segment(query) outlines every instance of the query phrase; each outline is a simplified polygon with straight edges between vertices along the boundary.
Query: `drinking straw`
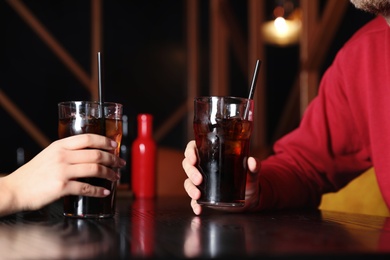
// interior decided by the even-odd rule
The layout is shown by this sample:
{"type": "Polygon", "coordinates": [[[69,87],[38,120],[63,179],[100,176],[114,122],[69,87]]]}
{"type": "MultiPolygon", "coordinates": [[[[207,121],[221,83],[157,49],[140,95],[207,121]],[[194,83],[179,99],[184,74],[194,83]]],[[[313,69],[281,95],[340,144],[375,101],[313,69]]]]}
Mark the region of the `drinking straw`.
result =
{"type": "Polygon", "coordinates": [[[101,134],[104,135],[106,134],[105,123],[104,106],[104,102],[102,85],[102,81],[101,64],[101,56],[100,52],[97,53],[98,65],[98,95],[100,108],[101,118],[100,122],[101,128],[101,134]]]}
{"type": "Polygon", "coordinates": [[[249,100],[252,100],[254,95],[255,90],[258,76],[258,72],[261,64],[261,60],[258,59],[256,62],[256,63],[253,75],[251,84],[249,93],[248,102],[244,115],[244,119],[247,119],[249,106],[249,100]]]}
{"type": "Polygon", "coordinates": [[[261,64],[261,60],[257,60],[256,63],[254,71],[251,85],[249,95],[249,99],[253,99],[253,97],[256,86],[258,75],[258,71],[261,64]]]}

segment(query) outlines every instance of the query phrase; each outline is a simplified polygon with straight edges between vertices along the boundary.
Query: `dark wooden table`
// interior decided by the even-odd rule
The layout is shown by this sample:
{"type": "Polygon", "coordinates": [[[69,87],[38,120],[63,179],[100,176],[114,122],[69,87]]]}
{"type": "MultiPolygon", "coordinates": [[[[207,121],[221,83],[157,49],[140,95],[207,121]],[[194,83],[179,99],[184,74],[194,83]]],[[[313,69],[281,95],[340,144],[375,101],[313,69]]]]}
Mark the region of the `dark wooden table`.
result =
{"type": "Polygon", "coordinates": [[[60,201],[36,212],[27,212],[0,218],[0,259],[121,259],[144,258],[208,258],[229,257],[265,259],[284,259],[291,258],[330,259],[349,256],[354,259],[363,258],[372,259],[379,258],[390,259],[390,218],[374,216],[318,211],[290,211],[266,212],[251,214],[231,214],[207,210],[200,216],[196,216],[192,213],[189,203],[189,198],[162,198],[154,200],[133,200],[129,198],[117,198],[117,213],[114,218],[98,220],[90,219],[71,219],[62,216],[62,205],[60,201]]]}

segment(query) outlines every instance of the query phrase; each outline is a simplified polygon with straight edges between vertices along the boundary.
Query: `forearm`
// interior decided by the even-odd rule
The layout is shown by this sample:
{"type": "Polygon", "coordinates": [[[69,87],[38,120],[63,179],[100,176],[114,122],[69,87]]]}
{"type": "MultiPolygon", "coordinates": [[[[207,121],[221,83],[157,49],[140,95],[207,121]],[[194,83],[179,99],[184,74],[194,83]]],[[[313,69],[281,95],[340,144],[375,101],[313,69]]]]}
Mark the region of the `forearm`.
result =
{"type": "Polygon", "coordinates": [[[262,210],[271,209],[300,208],[314,208],[319,205],[321,197],[321,190],[319,183],[314,183],[305,176],[299,176],[301,175],[292,169],[274,162],[266,161],[268,162],[263,163],[260,172],[259,179],[260,193],[258,209],[262,210]]]}
{"type": "Polygon", "coordinates": [[[258,180],[258,184],[260,188],[260,195],[257,209],[303,208],[301,207],[310,208],[317,207],[321,201],[322,195],[328,192],[336,191],[341,188],[352,179],[357,176],[365,169],[367,162],[360,163],[353,158],[347,158],[344,156],[340,158],[336,157],[329,159],[325,156],[320,157],[318,153],[317,159],[304,157],[302,150],[293,152],[294,156],[284,153],[280,153],[274,156],[272,156],[261,162],[261,166],[258,180]]]}
{"type": "Polygon", "coordinates": [[[15,189],[12,188],[12,181],[9,175],[2,177],[0,177],[0,192],[1,190],[0,199],[0,217],[15,213],[19,211],[18,206],[17,200],[16,193],[15,189]]]}

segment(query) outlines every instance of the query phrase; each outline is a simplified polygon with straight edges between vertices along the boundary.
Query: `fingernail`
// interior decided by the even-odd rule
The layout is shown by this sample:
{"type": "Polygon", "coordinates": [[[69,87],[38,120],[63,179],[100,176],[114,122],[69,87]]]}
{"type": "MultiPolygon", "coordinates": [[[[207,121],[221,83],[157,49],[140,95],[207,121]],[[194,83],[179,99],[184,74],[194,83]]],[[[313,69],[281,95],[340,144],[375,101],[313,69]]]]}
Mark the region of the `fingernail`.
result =
{"type": "Polygon", "coordinates": [[[111,140],[111,145],[114,149],[115,148],[118,146],[117,142],[116,142],[113,140],[111,140]]]}
{"type": "Polygon", "coordinates": [[[104,189],[103,192],[104,195],[110,195],[110,191],[106,189],[104,189]]]}
{"type": "Polygon", "coordinates": [[[120,166],[122,167],[126,165],[126,160],[125,160],[121,158],[120,159],[120,166]]]}

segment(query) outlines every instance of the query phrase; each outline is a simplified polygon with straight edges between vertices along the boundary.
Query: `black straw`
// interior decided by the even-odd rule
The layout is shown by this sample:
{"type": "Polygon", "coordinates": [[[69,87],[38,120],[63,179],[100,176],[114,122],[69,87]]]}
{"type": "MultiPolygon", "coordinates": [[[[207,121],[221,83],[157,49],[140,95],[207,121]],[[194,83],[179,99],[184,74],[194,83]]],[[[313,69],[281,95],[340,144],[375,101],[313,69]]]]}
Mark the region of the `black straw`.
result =
{"type": "Polygon", "coordinates": [[[261,60],[257,60],[256,63],[254,71],[250,88],[248,100],[248,105],[247,103],[246,109],[244,115],[244,119],[247,119],[249,107],[249,100],[252,100],[254,95],[255,90],[258,76],[258,72],[261,65],[261,60]]]}
{"type": "Polygon", "coordinates": [[[101,56],[100,52],[97,53],[98,65],[98,94],[99,102],[101,117],[100,123],[101,125],[101,134],[105,136],[106,134],[105,124],[104,105],[103,91],[102,84],[101,62],[101,56]]]}

